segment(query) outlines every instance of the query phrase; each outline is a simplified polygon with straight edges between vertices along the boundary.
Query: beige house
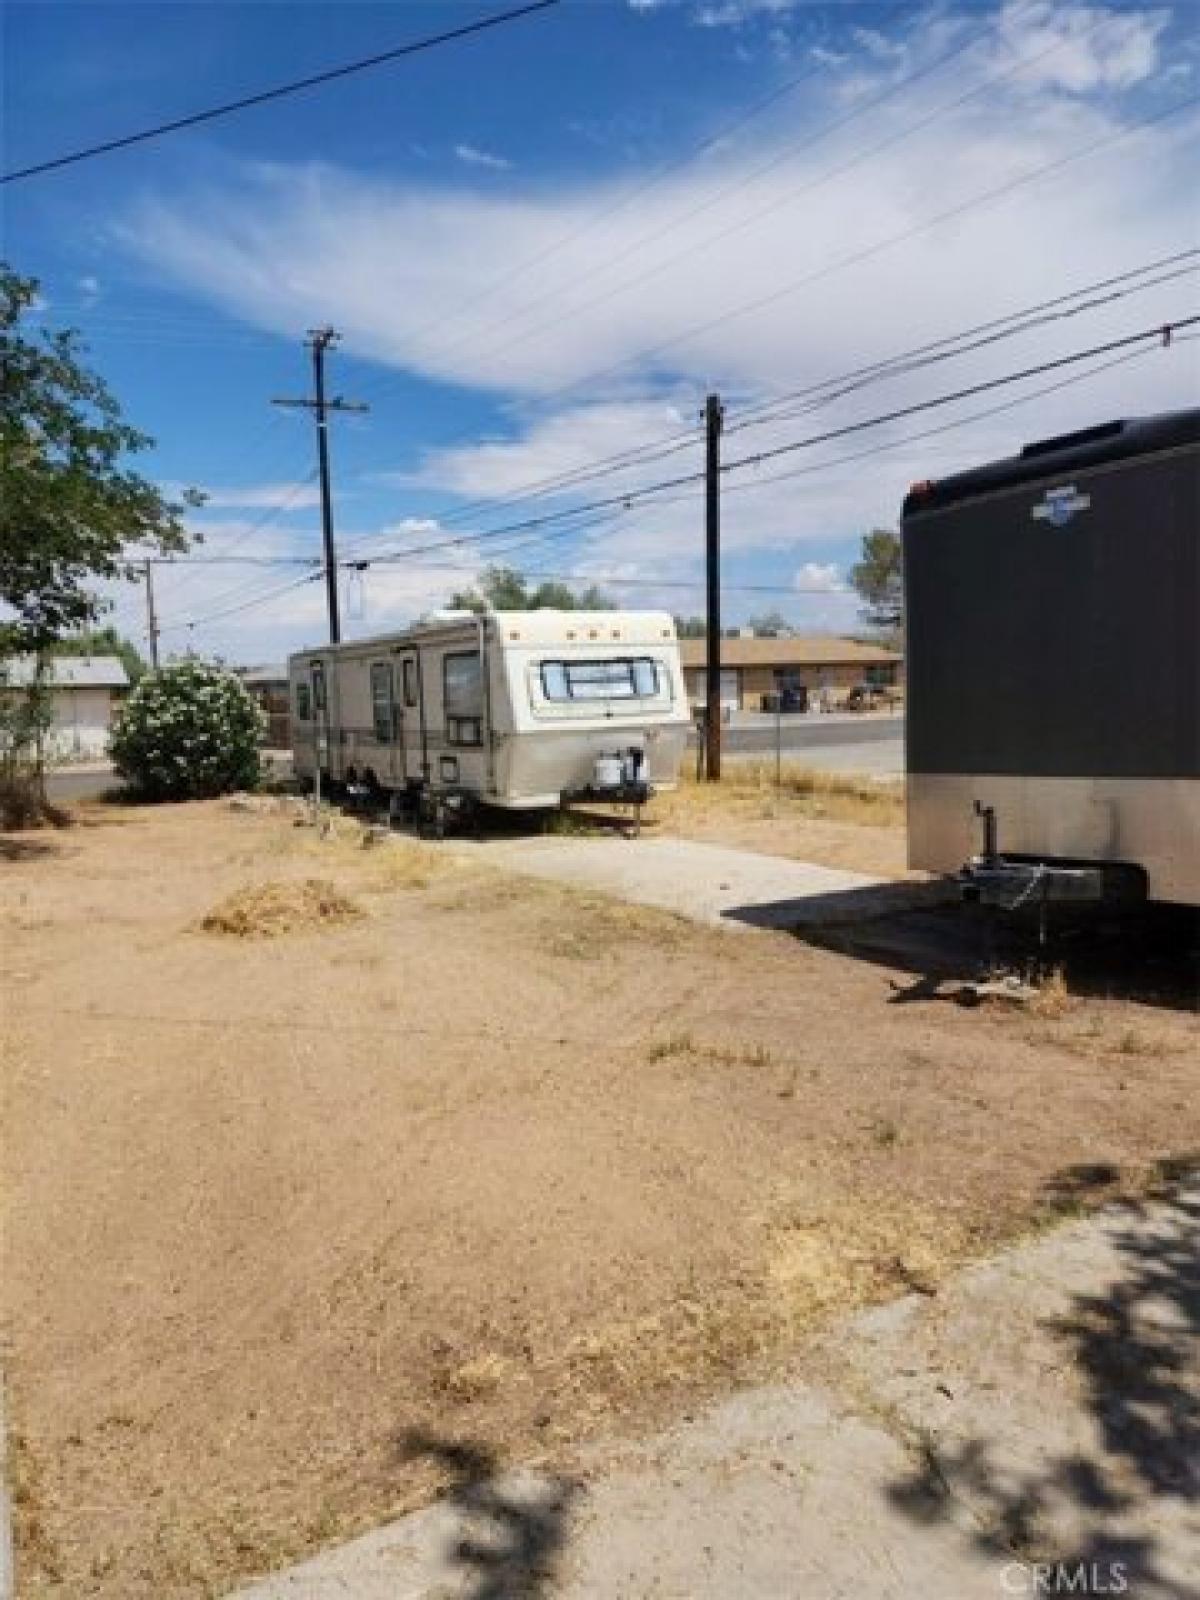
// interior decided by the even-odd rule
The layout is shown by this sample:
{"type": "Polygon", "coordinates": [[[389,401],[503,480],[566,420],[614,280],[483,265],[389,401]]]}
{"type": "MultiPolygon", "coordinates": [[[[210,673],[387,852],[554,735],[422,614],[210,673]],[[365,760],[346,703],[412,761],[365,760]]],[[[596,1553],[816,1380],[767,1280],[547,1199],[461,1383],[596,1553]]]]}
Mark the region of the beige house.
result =
{"type": "MultiPolygon", "coordinates": [[[[129,679],[121,659],[110,656],[57,656],[46,663],[46,681],[51,697],[51,723],[45,739],[46,756],[52,761],[103,757],[106,753],[115,709],[129,689],[129,679]]],[[[30,655],[0,661],[0,693],[6,688],[17,692],[34,682],[34,660],[30,655]]]]}
{"type": "MultiPolygon", "coordinates": [[[[829,635],[764,637],[731,636],[721,638],[722,704],[726,709],[761,710],[763,695],[790,688],[806,689],[811,697],[827,691],[832,706],[843,703],[854,686],[865,684],[880,688],[901,689],[903,681],[903,657],[885,646],[829,635]]],[[[681,639],[680,648],[689,695],[695,705],[703,702],[705,694],[706,639],[681,639]]]]}

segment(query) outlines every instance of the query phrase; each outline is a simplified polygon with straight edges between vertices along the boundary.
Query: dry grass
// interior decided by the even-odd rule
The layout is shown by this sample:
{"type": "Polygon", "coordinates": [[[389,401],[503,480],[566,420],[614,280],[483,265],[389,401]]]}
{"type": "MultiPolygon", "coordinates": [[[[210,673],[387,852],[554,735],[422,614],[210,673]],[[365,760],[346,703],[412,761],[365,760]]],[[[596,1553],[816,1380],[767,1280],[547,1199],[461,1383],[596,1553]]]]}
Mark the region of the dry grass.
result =
{"type": "Polygon", "coordinates": [[[764,1067],[772,1065],[775,1059],[771,1049],[761,1044],[743,1046],[695,1039],[692,1034],[685,1032],[666,1036],[651,1042],[646,1050],[646,1059],[652,1063],[679,1058],[708,1062],[731,1067],[743,1066],[764,1067]]]}
{"type": "Polygon", "coordinates": [[[684,918],[668,911],[627,903],[583,889],[546,884],[547,898],[569,908],[571,914],[550,929],[541,944],[548,954],[571,960],[599,960],[637,942],[651,943],[660,950],[677,948],[695,939],[696,928],[684,918]]]}
{"type": "Polygon", "coordinates": [[[1065,1016],[1073,1009],[1074,1003],[1067,986],[1064,970],[1059,966],[1046,975],[1038,985],[1037,995],[1030,1002],[1030,1012],[1044,1020],[1056,1020],[1065,1016]]]}
{"type": "Polygon", "coordinates": [[[730,1381],[788,1369],[811,1328],[845,1309],[925,1284],[1027,1226],[1050,1179],[1085,1162],[1134,1171],[1200,1138],[1192,1019],[1082,998],[1064,1021],[936,1004],[892,1005],[891,973],[766,934],[737,935],[488,868],[468,853],[401,840],[365,850],[356,826],[320,839],[282,814],[237,813],[219,804],[105,812],[105,826],[75,829],[72,852],[10,860],[0,878],[0,912],[28,923],[0,947],[8,995],[3,1109],[11,1216],[6,1262],[8,1411],[25,1594],[32,1600],[194,1600],[433,1498],[445,1484],[434,1463],[398,1457],[397,1440],[414,1429],[467,1440],[508,1459],[568,1460],[573,1441],[659,1425],[730,1381]],[[188,934],[220,896],[316,877],[371,913],[321,934],[320,971],[267,940],[188,934]],[[1072,1046],[1094,1011],[1103,1018],[1104,1057],[1072,1046]],[[552,946],[599,949],[602,962],[544,958],[552,946]]]}
{"type": "Polygon", "coordinates": [[[697,780],[686,766],[677,790],[655,797],[649,815],[667,825],[717,816],[749,817],[780,821],[791,819],[834,821],[876,827],[895,827],[904,824],[904,796],[899,781],[861,779],[854,776],[816,771],[794,762],[783,762],[778,784],[773,760],[726,762],[719,785],[697,780]]]}
{"type": "Polygon", "coordinates": [[[358,904],[327,879],[306,878],[295,882],[279,881],[246,886],[226,896],[202,918],[200,925],[205,932],[238,938],[270,938],[298,931],[337,926],[358,918],[363,914],[358,904]]]}

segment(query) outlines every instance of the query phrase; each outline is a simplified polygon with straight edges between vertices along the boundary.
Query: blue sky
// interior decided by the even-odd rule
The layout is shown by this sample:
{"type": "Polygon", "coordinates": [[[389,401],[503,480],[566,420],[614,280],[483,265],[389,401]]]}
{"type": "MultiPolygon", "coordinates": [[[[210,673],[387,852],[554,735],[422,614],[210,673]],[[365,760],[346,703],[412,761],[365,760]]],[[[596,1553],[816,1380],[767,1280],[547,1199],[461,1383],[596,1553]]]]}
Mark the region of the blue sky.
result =
{"type": "MultiPolygon", "coordinates": [[[[310,422],[268,402],[308,387],[304,330],[329,321],[346,335],[331,364],[331,389],[371,403],[368,416],[339,420],[333,440],[343,553],[419,552],[348,581],[349,632],[379,631],[440,602],[494,550],[530,570],[631,580],[610,590],[626,603],[700,609],[702,539],[702,497],[693,487],[570,536],[446,545],[447,540],[571,503],[568,497],[456,514],[456,508],[693,428],[707,387],[728,396],[730,422],[769,398],[1196,244],[1197,12],[1194,6],[1072,3],[819,5],[790,0],[567,0],[557,9],[469,41],[5,189],[4,254],[43,283],[45,323],[79,326],[131,418],[158,440],[143,467],[163,483],[201,486],[211,498],[194,520],[208,555],[313,556],[319,548],[310,422]]],[[[102,3],[9,5],[5,10],[5,165],[10,169],[454,25],[496,8],[480,4],[102,3]]],[[[773,607],[809,629],[848,628],[856,616],[843,576],[865,528],[893,522],[906,483],[1008,452],[1033,436],[1195,401],[1198,346],[1180,344],[1037,395],[1035,382],[1002,397],[1022,405],[972,422],[981,402],[927,419],[954,429],[906,444],[921,423],[894,426],[853,445],[890,448],[851,462],[837,445],[789,459],[812,470],[775,484],[752,470],[730,479],[725,511],[730,618],[773,607]]],[[[1192,311],[1194,275],[923,373],[898,378],[726,440],[729,455],[773,446],[1192,311]]],[[[210,564],[159,575],[164,644],[258,661],[322,637],[320,585],[281,590],[297,570],[210,564]]],[[[697,467],[698,438],[667,459],[581,489],[580,500],[697,467]]],[[[138,633],[138,596],[115,591],[115,620],[138,633]]]]}

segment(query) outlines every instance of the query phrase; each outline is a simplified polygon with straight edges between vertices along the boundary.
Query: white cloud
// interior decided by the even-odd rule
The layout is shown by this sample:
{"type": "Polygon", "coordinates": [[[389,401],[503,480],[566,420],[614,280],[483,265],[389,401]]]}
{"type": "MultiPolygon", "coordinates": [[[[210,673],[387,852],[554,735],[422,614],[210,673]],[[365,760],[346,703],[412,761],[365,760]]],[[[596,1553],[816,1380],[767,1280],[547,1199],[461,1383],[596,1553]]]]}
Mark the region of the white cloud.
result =
{"type": "MultiPolygon", "coordinates": [[[[434,487],[460,493],[472,498],[508,496],[530,483],[573,473],[599,459],[642,449],[651,441],[694,428],[698,450],[700,436],[695,414],[686,418],[678,406],[663,402],[633,402],[570,407],[536,422],[518,439],[486,441],[429,452],[415,473],[391,475],[391,482],[412,487],[434,487]]],[[[659,476],[664,469],[685,471],[696,465],[682,451],[678,455],[649,464],[645,476],[659,476]]]]}
{"type": "MultiPolygon", "coordinates": [[[[491,393],[508,407],[501,436],[428,454],[416,470],[390,477],[399,510],[419,510],[423,494],[496,495],[692,427],[706,387],[721,389],[735,417],[745,401],[796,389],[1192,244],[1179,196],[1191,190],[1198,122],[1190,112],[980,206],[971,199],[1120,132],[1147,101],[1127,109],[1118,91],[1159,87],[1160,12],[1036,3],[1006,10],[954,64],[818,144],[804,142],[836,114],[833,89],[811,91],[767,137],[722,148],[639,194],[646,177],[532,186],[501,196],[306,165],[239,167],[216,173],[206,188],[149,199],[121,223],[124,245],[164,276],[256,325],[282,333],[330,319],[344,331],[346,348],[414,374],[491,393]],[[950,115],[938,111],[1015,60],[1020,70],[950,115]],[[792,286],[767,309],[742,316],[737,308],[792,286]]],[[[1024,441],[1103,419],[1192,403],[1200,344],[1158,354],[967,428],[771,485],[775,471],[825,463],[935,425],[962,407],[730,476],[723,529],[732,575],[748,561],[776,574],[799,623],[816,619],[807,602],[845,612],[848,600],[796,594],[797,571],[835,572],[862,530],[894,521],[908,482],[1009,453],[1024,441]]],[[[819,413],[724,439],[726,459],[1166,320],[1189,309],[1192,285],[1179,281],[938,369],[894,380],[819,413]]],[[[523,563],[691,583],[702,575],[702,518],[694,490],[671,503],[614,513],[609,528],[519,551],[523,563]]],[[[460,582],[444,571],[385,575],[368,575],[368,631],[460,582]]],[[[229,625],[320,630],[321,594],[302,589],[229,625]]],[[[627,489],[693,466],[693,451],[578,491],[584,497],[627,489]]],[[[928,59],[934,22],[906,34],[915,63],[928,59]]],[[[496,544],[462,558],[462,582],[496,544]]],[[[941,14],[939,48],[959,14],[941,14]]],[[[666,588],[655,600],[680,608],[681,595],[666,588]]]]}
{"type": "Polygon", "coordinates": [[[786,14],[795,6],[797,0],[712,0],[695,8],[694,21],[701,27],[740,27],[751,19],[759,16],[776,17],[786,14]]]}
{"type": "Polygon", "coordinates": [[[846,591],[847,585],[838,566],[834,563],[819,563],[810,561],[802,564],[797,570],[794,577],[794,586],[798,592],[809,593],[816,592],[831,593],[841,593],[846,591]]]}
{"type": "Polygon", "coordinates": [[[877,29],[856,27],[852,31],[852,36],[867,54],[877,60],[891,62],[904,59],[908,53],[907,47],[900,41],[889,37],[877,29]]]}
{"type": "Polygon", "coordinates": [[[458,160],[465,164],[497,171],[511,170],[512,162],[506,158],[466,143],[459,143],[453,149],[458,160]]]}
{"type": "Polygon", "coordinates": [[[203,491],[206,509],[254,509],[302,510],[320,504],[319,490],[314,486],[301,486],[294,483],[269,483],[267,484],[233,487],[205,487],[203,491]]]}
{"type": "Polygon", "coordinates": [[[1098,90],[1127,90],[1152,78],[1159,65],[1159,39],[1170,21],[1170,12],[1165,8],[1124,11],[1099,6],[1066,4],[1051,0],[1007,0],[999,19],[1000,46],[1028,65],[1026,81],[1030,89],[1053,88],[1080,95],[1098,90]]]}
{"type": "Polygon", "coordinates": [[[824,46],[816,45],[809,47],[808,53],[811,58],[819,64],[832,67],[842,65],[849,59],[847,53],[836,51],[824,46]]]}
{"type": "MultiPolygon", "coordinates": [[[[624,181],[591,182],[498,195],[370,178],[319,166],[237,168],[207,189],[149,200],[123,223],[125,243],[155,268],[257,325],[287,334],[313,320],[333,319],[344,332],[347,349],[428,377],[509,395],[543,396],[597,372],[608,395],[642,387],[651,372],[688,384],[758,389],[844,366],[849,358],[974,321],[996,304],[1019,304],[1180,243],[1179,197],[1191,180],[1184,135],[1196,129],[1181,118],[991,203],[972,206],[971,199],[1121,130],[1121,113],[1073,93],[1030,96],[1024,72],[950,114],[934,115],[994,66],[994,54],[966,52],[944,73],[809,148],[799,138],[812,124],[802,119],[764,145],[722,149],[632,199],[624,181]],[[761,314],[740,315],[738,307],[791,285],[791,291],[761,314]],[[961,205],[966,206],[945,225],[924,225],[961,205]]],[[[1042,81],[1053,57],[1045,56],[1028,71],[1042,81]]]]}
{"type": "Polygon", "coordinates": [[[93,298],[99,295],[101,287],[98,277],[88,274],[76,279],[76,286],[83,295],[93,298]]]}

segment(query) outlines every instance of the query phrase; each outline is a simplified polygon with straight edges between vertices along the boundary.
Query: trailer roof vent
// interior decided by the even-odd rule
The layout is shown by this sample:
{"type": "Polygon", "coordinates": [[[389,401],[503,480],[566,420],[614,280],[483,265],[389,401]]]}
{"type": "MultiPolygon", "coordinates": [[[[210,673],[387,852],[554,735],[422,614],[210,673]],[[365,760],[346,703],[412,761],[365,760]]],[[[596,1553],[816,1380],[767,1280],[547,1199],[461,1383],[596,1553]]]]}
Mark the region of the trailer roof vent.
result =
{"type": "Polygon", "coordinates": [[[1116,437],[1126,428],[1125,421],[1114,421],[1075,432],[1054,437],[1025,445],[1021,452],[1021,459],[1033,458],[1071,448],[1079,447],[1116,437]]]}

